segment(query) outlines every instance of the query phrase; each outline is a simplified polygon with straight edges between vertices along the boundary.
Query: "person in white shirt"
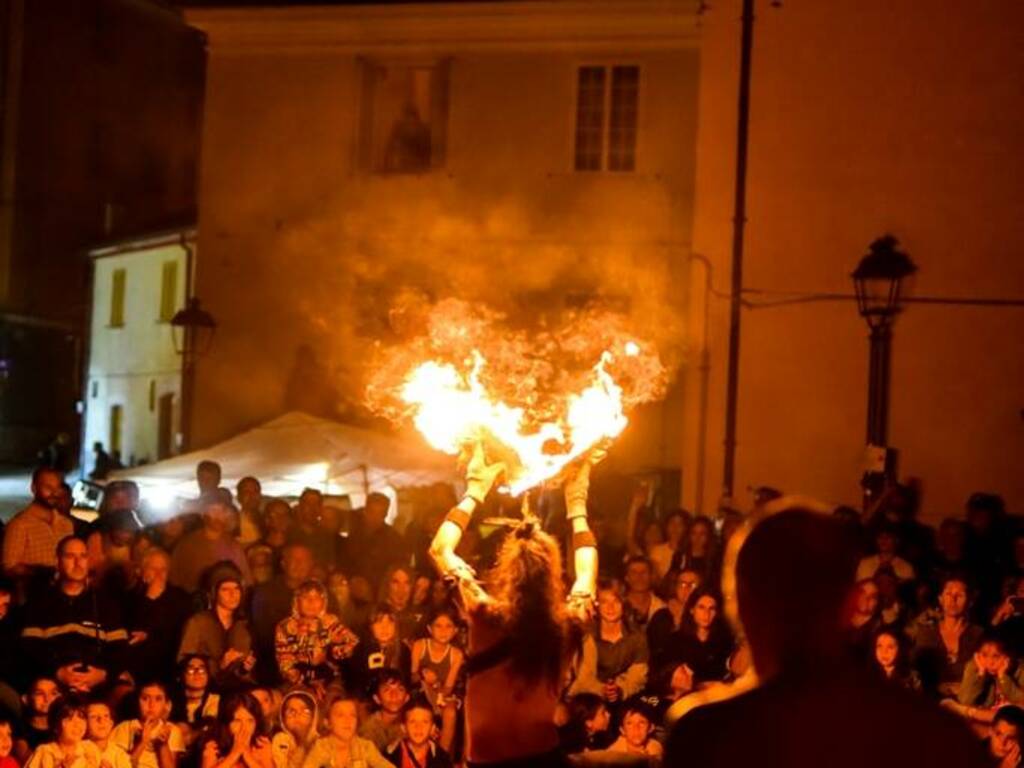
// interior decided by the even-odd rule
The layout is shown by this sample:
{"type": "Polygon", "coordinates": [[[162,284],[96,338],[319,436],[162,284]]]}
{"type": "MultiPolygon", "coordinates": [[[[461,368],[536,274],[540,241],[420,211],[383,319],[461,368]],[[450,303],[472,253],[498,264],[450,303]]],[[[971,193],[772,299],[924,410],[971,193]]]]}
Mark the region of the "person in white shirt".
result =
{"type": "Polygon", "coordinates": [[[664,538],[662,542],[652,546],[648,554],[654,570],[654,574],[658,584],[661,584],[671,569],[677,551],[681,548],[689,530],[690,516],[685,510],[677,509],[670,512],[664,519],[662,523],[664,538]]]}
{"type": "Polygon", "coordinates": [[[183,735],[177,726],[167,721],[170,709],[170,701],[165,684],[158,682],[149,682],[140,687],[138,698],[139,718],[120,722],[111,733],[111,741],[119,746],[129,754],[132,768],[175,768],[185,748],[183,735]]]}
{"type": "Polygon", "coordinates": [[[105,701],[95,701],[88,704],[86,711],[87,726],[86,735],[88,740],[97,746],[100,757],[100,763],[111,768],[131,768],[131,762],[127,752],[120,746],[112,742],[111,735],[114,728],[114,723],[110,707],[105,701]]]}
{"type": "Polygon", "coordinates": [[[888,565],[902,582],[915,578],[915,571],[911,564],[896,554],[899,542],[898,534],[893,527],[883,526],[877,533],[875,538],[877,550],[877,554],[860,559],[855,577],[859,581],[874,577],[879,568],[888,565]]]}
{"type": "Polygon", "coordinates": [[[99,768],[100,762],[99,751],[94,744],[85,740],[87,724],[85,703],[73,693],[54,703],[51,707],[48,716],[51,731],[55,736],[55,740],[40,745],[32,754],[26,764],[26,768],[99,768]]]}

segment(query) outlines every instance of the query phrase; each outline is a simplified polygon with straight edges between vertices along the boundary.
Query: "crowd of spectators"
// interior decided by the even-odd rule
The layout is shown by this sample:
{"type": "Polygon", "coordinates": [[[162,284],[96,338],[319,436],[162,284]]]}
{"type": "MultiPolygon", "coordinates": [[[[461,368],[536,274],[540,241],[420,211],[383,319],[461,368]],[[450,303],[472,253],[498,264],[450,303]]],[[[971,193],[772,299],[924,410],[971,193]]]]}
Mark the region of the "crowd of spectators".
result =
{"type": "MultiPolygon", "coordinates": [[[[137,488],[124,481],[108,485],[98,520],[88,526],[70,517],[71,495],[58,470],[40,469],[32,476],[32,502],[5,526],[0,598],[0,768],[185,768],[335,768],[356,767],[441,768],[463,760],[466,626],[451,589],[432,569],[426,550],[442,511],[399,532],[388,523],[389,498],[370,493],[363,508],[350,512],[327,505],[320,492],[307,488],[294,503],[263,497],[258,478],[244,477],[233,491],[220,487],[220,467],[205,461],[197,469],[198,496],[177,515],[142,525],[137,488]]],[[[919,521],[913,488],[894,484],[863,514],[842,506],[833,513],[860,547],[857,583],[845,613],[847,653],[864,671],[954,712],[978,735],[1001,768],[1019,765],[1024,703],[1024,529],[995,495],[977,493],[935,529],[919,521]]],[[[722,554],[743,517],[728,511],[718,520],[648,507],[646,489],[640,488],[628,508],[626,546],[599,539],[601,573],[592,621],[580,627],[557,721],[565,752],[589,758],[617,755],[655,764],[662,758],[665,712],[677,701],[742,677],[752,663],[750,651],[725,618],[721,584],[722,554]]],[[[460,544],[459,556],[479,572],[485,571],[496,545],[473,527],[460,544]]]]}

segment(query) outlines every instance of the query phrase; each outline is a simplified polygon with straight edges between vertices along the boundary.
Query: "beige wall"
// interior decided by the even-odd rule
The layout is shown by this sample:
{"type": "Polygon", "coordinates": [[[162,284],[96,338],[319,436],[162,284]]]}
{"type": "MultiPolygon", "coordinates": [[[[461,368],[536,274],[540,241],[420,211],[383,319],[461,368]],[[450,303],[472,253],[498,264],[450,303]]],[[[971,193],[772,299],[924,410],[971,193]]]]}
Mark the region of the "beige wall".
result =
{"type": "MultiPolygon", "coordinates": [[[[394,8],[365,11],[372,19],[353,34],[351,9],[323,10],[317,46],[290,36],[287,12],[192,12],[188,19],[210,35],[201,180],[200,235],[197,293],[220,323],[214,349],[199,364],[195,436],[199,446],[279,413],[297,345],[312,343],[333,386],[355,399],[371,341],[380,337],[387,308],[403,286],[417,286],[435,297],[455,295],[514,309],[553,289],[612,291],[631,299],[630,310],[654,334],[669,336],[665,319],[685,316],[693,202],[698,62],[691,3],[605,2],[593,3],[533,3],[422,7],[430,21],[408,28],[381,18],[394,8]],[[447,161],[439,172],[388,178],[355,169],[360,97],[359,56],[379,61],[449,60],[450,77],[447,161]],[[576,66],[590,62],[640,64],[642,73],[636,173],[582,174],[572,171],[576,66]],[[563,27],[543,15],[563,5],[615,11],[607,22],[591,14],[588,28],[563,27]],[[482,29],[513,5],[518,9],[516,25],[504,24],[492,32],[464,33],[466,23],[482,29]],[[628,35],[649,7],[657,34],[628,35]],[[341,19],[337,40],[331,40],[332,19],[341,19]],[[259,38],[261,45],[249,45],[240,30],[259,38]]],[[[628,466],[679,467],[683,388],[676,385],[669,403],[639,412],[620,449],[628,466]]]]}
{"type": "Polygon", "coordinates": [[[180,417],[181,361],[174,347],[170,323],[160,321],[162,275],[164,262],[177,263],[176,307],[180,309],[185,303],[188,261],[185,249],[172,238],[169,242],[107,250],[94,257],[92,311],[89,345],[88,379],[85,404],[84,437],[87,471],[92,469],[92,444],[98,440],[110,451],[110,412],[113,405],[122,405],[122,461],[127,465],[132,460],[157,460],[159,398],[169,393],[174,397],[172,432],[177,432],[180,417]],[[126,275],[123,326],[111,328],[112,274],[122,268],[126,275]],[[155,386],[154,408],[150,408],[150,386],[155,386]]]}
{"type": "MultiPolygon", "coordinates": [[[[825,3],[787,2],[777,10],[759,1],[754,56],[745,289],[808,292],[851,292],[848,276],[872,239],[888,231],[897,236],[920,268],[911,292],[916,296],[1024,297],[1024,153],[1021,149],[1024,5],[1012,0],[986,0],[967,4],[945,0],[927,4],[856,0],[825,3]]],[[[925,516],[933,520],[960,511],[967,495],[978,488],[1002,493],[1017,513],[1024,502],[1024,421],[1024,309],[913,305],[896,321],[893,354],[890,442],[900,450],[902,474],[923,478],[925,516]]],[[[856,503],[865,426],[867,363],[866,328],[852,304],[833,301],[743,312],[736,490],[744,503],[748,484],[770,484],[836,501],[856,503]]],[[[713,260],[715,288],[729,288],[740,0],[715,3],[703,19],[695,249],[713,260]]],[[[706,486],[714,497],[721,485],[728,302],[711,299],[711,378],[706,486]]],[[[685,444],[690,458],[700,437],[688,429],[685,444]]],[[[688,489],[697,487],[693,461],[686,459],[688,489]]]]}

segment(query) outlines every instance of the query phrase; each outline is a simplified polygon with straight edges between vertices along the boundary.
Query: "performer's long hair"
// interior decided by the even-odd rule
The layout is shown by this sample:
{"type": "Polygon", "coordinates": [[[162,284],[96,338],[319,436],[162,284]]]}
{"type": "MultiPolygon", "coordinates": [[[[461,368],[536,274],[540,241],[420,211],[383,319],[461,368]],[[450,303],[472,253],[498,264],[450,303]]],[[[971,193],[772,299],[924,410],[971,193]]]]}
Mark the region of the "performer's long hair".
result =
{"type": "Polygon", "coordinates": [[[557,541],[529,520],[522,524],[506,537],[498,553],[496,563],[489,575],[489,593],[494,600],[493,615],[504,628],[511,644],[510,665],[514,674],[528,684],[546,683],[554,689],[559,686],[568,632],[560,553],[557,541]]]}

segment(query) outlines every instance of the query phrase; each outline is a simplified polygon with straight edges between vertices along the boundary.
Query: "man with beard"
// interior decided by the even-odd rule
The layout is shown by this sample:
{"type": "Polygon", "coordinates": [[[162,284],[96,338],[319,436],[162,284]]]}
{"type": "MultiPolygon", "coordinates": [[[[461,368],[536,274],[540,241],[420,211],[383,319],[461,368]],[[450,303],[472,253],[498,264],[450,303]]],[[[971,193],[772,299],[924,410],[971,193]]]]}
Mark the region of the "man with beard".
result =
{"type": "Polygon", "coordinates": [[[75,536],[67,536],[56,547],[57,581],[32,599],[26,607],[24,626],[21,634],[24,657],[34,675],[53,675],[65,688],[87,694],[105,683],[112,683],[124,668],[128,637],[117,603],[96,591],[88,584],[89,560],[85,541],[75,536]]]}
{"type": "Polygon", "coordinates": [[[72,519],[60,512],[63,478],[58,470],[44,467],[36,470],[32,475],[31,488],[33,499],[32,503],[13,517],[7,527],[4,535],[2,560],[4,570],[8,576],[19,581],[22,595],[25,586],[38,574],[47,574],[57,565],[56,554],[57,544],[65,537],[73,533],[72,519]]]}

